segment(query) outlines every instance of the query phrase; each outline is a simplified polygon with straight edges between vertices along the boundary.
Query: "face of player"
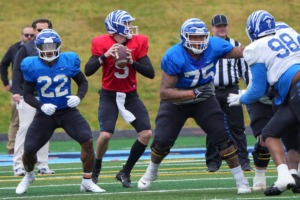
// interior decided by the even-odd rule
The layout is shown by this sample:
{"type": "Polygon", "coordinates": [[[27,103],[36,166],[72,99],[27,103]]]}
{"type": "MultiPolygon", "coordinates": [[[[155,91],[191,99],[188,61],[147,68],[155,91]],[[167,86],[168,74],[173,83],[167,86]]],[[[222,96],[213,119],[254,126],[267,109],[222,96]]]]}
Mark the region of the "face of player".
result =
{"type": "Polygon", "coordinates": [[[222,38],[226,38],[226,37],[228,33],[228,25],[224,24],[223,24],[216,26],[212,26],[212,30],[213,36],[221,37],[222,38]]]}
{"type": "Polygon", "coordinates": [[[194,35],[190,34],[189,37],[189,39],[191,46],[195,48],[195,49],[199,49],[202,43],[203,45],[203,42],[205,42],[207,38],[207,36],[203,35],[194,35]]]}

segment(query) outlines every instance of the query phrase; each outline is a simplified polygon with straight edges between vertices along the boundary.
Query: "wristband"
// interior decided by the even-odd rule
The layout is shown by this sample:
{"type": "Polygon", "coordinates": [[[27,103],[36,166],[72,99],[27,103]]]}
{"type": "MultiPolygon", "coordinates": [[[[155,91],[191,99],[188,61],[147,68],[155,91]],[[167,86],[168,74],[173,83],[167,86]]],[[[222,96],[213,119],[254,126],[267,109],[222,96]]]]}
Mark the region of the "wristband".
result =
{"type": "Polygon", "coordinates": [[[101,62],[106,62],[104,61],[108,58],[107,57],[106,58],[104,54],[99,58],[103,61],[101,62]]]}

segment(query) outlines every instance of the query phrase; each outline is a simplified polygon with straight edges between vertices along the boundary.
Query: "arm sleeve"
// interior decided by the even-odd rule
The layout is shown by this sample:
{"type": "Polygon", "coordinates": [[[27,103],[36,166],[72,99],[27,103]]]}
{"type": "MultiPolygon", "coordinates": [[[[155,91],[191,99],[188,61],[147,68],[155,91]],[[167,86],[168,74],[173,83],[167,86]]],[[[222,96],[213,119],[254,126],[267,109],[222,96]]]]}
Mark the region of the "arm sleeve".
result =
{"type": "Polygon", "coordinates": [[[36,97],[34,95],[35,88],[36,84],[33,82],[24,81],[24,92],[23,90],[24,94],[23,97],[26,103],[33,107],[37,109],[40,109],[43,104],[42,102],[38,101],[36,97]]]}
{"type": "Polygon", "coordinates": [[[9,66],[12,61],[12,59],[11,54],[12,56],[11,48],[9,48],[9,49],[4,56],[1,62],[0,70],[1,74],[1,79],[3,83],[4,86],[9,85],[8,72],[8,70],[9,66]]]}
{"type": "Polygon", "coordinates": [[[142,75],[148,78],[153,79],[155,75],[155,72],[149,57],[147,55],[143,57],[142,57],[132,64],[133,68],[142,75]]]}
{"type": "Polygon", "coordinates": [[[12,93],[14,94],[18,94],[23,95],[23,86],[24,80],[22,71],[20,66],[23,59],[27,57],[27,53],[25,48],[23,45],[18,51],[14,59],[13,69],[12,80],[12,93]]]}
{"type": "Polygon", "coordinates": [[[78,86],[77,96],[81,99],[83,99],[86,94],[88,90],[88,82],[86,78],[82,72],[79,72],[78,74],[71,78],[76,82],[76,83],[78,86]]]}
{"type": "Polygon", "coordinates": [[[101,66],[100,62],[99,61],[99,56],[92,55],[87,63],[86,62],[85,69],[85,74],[86,76],[90,76],[94,74],[101,66]]]}
{"type": "Polygon", "coordinates": [[[267,81],[266,70],[265,65],[261,63],[258,63],[251,66],[252,80],[250,89],[240,98],[240,102],[243,104],[249,104],[253,103],[257,101],[262,97],[267,94],[268,88],[269,86],[267,81]]]}

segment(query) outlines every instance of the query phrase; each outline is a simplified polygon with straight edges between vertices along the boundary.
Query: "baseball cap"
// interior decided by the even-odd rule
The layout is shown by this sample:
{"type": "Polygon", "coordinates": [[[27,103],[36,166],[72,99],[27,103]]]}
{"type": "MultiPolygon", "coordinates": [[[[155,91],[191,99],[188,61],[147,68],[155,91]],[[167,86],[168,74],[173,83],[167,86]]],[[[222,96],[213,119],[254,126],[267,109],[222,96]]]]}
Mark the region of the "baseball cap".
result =
{"type": "Polygon", "coordinates": [[[216,26],[221,25],[223,24],[228,25],[228,21],[226,16],[222,14],[219,14],[215,15],[212,19],[212,26],[216,26]]]}

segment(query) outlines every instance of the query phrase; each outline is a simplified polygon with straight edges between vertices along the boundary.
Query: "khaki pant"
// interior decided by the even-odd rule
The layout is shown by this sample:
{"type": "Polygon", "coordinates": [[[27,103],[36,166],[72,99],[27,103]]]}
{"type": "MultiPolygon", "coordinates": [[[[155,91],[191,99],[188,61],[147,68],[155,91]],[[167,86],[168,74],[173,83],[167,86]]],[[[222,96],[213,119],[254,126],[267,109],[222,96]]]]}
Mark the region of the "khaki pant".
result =
{"type": "Polygon", "coordinates": [[[11,112],[10,123],[8,133],[8,140],[7,147],[6,145],[7,150],[11,150],[14,149],[16,135],[19,128],[19,121],[18,110],[16,108],[16,104],[11,98],[11,112]]]}

